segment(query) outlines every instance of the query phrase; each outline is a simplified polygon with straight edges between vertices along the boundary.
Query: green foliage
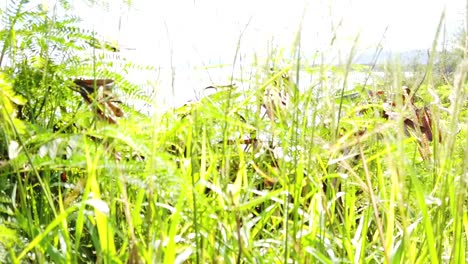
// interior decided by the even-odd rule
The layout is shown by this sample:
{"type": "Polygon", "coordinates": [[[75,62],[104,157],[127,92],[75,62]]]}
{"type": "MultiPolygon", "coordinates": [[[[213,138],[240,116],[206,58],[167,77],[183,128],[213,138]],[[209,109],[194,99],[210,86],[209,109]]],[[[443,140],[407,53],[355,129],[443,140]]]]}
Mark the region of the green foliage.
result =
{"type": "MultiPolygon", "coordinates": [[[[86,108],[73,80],[79,77],[114,80],[117,87],[112,90],[121,99],[151,101],[142,90],[124,78],[128,69],[149,70],[126,62],[119,62],[103,49],[95,57],[84,50],[99,47],[96,34],[76,27],[74,17],[52,17],[40,9],[24,9],[25,1],[12,1],[2,15],[8,26],[0,34],[3,46],[0,82],[0,257],[7,262],[100,263],[256,263],[321,262],[325,263],[438,262],[466,263],[467,209],[467,128],[467,63],[460,63],[451,82],[439,86],[431,67],[425,67],[426,81],[418,86],[414,100],[417,107],[427,106],[431,112],[434,133],[443,135],[441,141],[421,143],[422,131],[405,127],[405,118],[411,118],[411,104],[404,104],[401,94],[402,71],[399,65],[390,65],[386,79],[354,86],[344,91],[349,71],[357,71],[372,75],[370,69],[357,65],[317,65],[301,59],[288,59],[280,52],[251,67],[251,78],[221,87],[212,87],[213,93],[177,109],[149,117],[138,113],[129,106],[122,106],[127,114],[114,125],[99,119],[93,102],[86,108]],[[395,115],[394,119],[382,117],[386,110],[395,115]],[[110,71],[117,63],[122,63],[122,70],[110,71]]],[[[89,98],[99,95],[99,89],[93,88],[89,98]]]]}
{"type": "Polygon", "coordinates": [[[8,145],[9,140],[15,137],[15,133],[21,134],[25,133],[25,125],[16,117],[14,105],[24,105],[26,101],[22,97],[14,93],[14,92],[6,77],[3,73],[0,73],[0,122],[3,126],[3,128],[0,132],[0,160],[5,159],[8,155],[7,151],[8,145]]]}
{"type": "MultiPolygon", "coordinates": [[[[39,6],[32,6],[26,1],[9,1],[7,9],[2,11],[2,21],[6,26],[0,33],[2,48],[0,63],[3,72],[0,78],[0,125],[0,185],[0,225],[2,236],[0,251],[1,258],[12,262],[35,261],[39,262],[48,261],[60,263],[117,258],[115,248],[109,244],[114,238],[105,239],[112,228],[108,227],[107,208],[101,200],[110,197],[108,192],[100,193],[96,180],[82,182],[89,168],[96,169],[87,157],[105,145],[101,152],[108,154],[109,147],[120,151],[125,159],[130,158],[138,145],[121,134],[112,142],[115,133],[107,135],[93,112],[86,108],[79,94],[74,92],[73,79],[80,77],[108,78],[116,81],[115,93],[130,100],[139,99],[149,100],[140,89],[123,78],[125,71],[135,66],[129,63],[122,63],[123,72],[119,73],[106,70],[112,66],[104,50],[95,57],[87,51],[97,43],[99,37],[93,32],[81,29],[76,26],[77,19],[73,17],[55,17],[39,6]],[[80,202],[85,184],[89,194],[95,197],[80,202]],[[84,214],[96,215],[97,222],[88,218],[83,218],[84,214]],[[132,145],[116,144],[121,141],[132,145]],[[74,222],[80,230],[75,231],[74,222]],[[73,229],[68,228],[68,220],[73,229]],[[17,239],[12,239],[13,233],[17,239]]],[[[62,1],[64,10],[70,7],[62,1]]],[[[139,115],[133,113],[133,118],[137,119],[139,115]]],[[[124,241],[117,239],[117,243],[124,241]]]]}

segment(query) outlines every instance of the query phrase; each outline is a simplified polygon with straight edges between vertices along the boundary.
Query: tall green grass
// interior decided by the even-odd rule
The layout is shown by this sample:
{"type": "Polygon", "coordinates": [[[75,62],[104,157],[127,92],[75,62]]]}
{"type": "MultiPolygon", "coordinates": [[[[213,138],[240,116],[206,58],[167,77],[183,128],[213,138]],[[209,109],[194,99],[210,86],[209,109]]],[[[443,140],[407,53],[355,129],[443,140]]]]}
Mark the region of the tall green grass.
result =
{"type": "MultiPolygon", "coordinates": [[[[458,66],[453,83],[448,83],[450,94],[440,94],[431,77],[432,67],[427,68],[428,81],[413,89],[425,93],[433,92],[445,102],[431,105],[434,127],[444,140],[430,143],[431,158],[425,159],[419,153],[417,139],[405,135],[402,117],[388,121],[376,115],[383,107],[383,101],[372,101],[365,90],[383,90],[397,99],[402,84],[401,71],[397,63],[387,75],[395,76],[390,86],[374,84],[346,91],[348,73],[353,70],[352,58],[344,65],[313,64],[303,59],[298,40],[289,58],[271,54],[264,62],[250,65],[248,83],[244,80],[184,107],[148,117],[134,113],[115,126],[99,123],[74,133],[55,133],[39,131],[28,137],[17,128],[21,122],[14,118],[11,96],[2,96],[0,108],[5,137],[10,147],[10,159],[1,167],[0,178],[3,183],[0,217],[0,253],[6,262],[103,263],[428,263],[464,263],[468,261],[467,250],[468,215],[467,200],[468,164],[467,79],[468,65],[466,59],[458,66]],[[265,88],[286,91],[291,99],[287,107],[274,106],[275,118],[270,120],[263,112],[265,88]],[[313,75],[318,82],[312,83],[302,73],[313,75]],[[58,157],[68,151],[72,152],[66,160],[58,157]],[[64,172],[67,176],[66,183],[59,180],[64,172]],[[349,96],[348,91],[359,94],[357,98],[349,96]]],[[[404,115],[407,110],[402,102],[398,102],[394,110],[404,115]]],[[[2,78],[0,93],[9,92],[9,84],[2,78]]]]}

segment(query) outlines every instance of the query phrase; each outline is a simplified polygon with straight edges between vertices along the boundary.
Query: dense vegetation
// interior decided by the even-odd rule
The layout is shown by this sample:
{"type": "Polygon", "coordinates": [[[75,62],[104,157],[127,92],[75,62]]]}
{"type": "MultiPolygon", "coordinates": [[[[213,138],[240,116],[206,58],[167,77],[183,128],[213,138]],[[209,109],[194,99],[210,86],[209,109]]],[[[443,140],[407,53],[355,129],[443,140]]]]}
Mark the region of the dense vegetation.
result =
{"type": "MultiPolygon", "coordinates": [[[[373,76],[374,65],[336,65],[314,64],[301,57],[299,40],[286,57],[274,52],[262,62],[244,66],[248,78],[233,76],[232,85],[210,88],[216,91],[198,101],[161,114],[145,115],[118,101],[142,100],[152,102],[142,89],[125,79],[125,71],[136,66],[111,57],[117,49],[101,43],[97,34],[77,27],[77,18],[52,16],[40,7],[25,9],[26,1],[11,1],[1,15],[6,27],[0,31],[1,54],[0,63],[0,260],[10,263],[36,262],[69,263],[95,262],[104,263],[290,263],[383,263],[467,263],[468,203],[467,75],[468,71],[466,33],[462,34],[462,49],[438,52],[435,43],[427,65],[419,65],[411,77],[405,77],[399,64],[390,62],[379,67],[386,70],[385,76],[373,76]],[[348,73],[358,71],[374,80],[346,90],[348,73]],[[417,115],[428,112],[429,123],[417,115]],[[120,62],[122,71],[111,70],[120,62]],[[408,95],[400,88],[408,85],[408,95]]],[[[69,8],[63,0],[63,9],[69,8]]]]}

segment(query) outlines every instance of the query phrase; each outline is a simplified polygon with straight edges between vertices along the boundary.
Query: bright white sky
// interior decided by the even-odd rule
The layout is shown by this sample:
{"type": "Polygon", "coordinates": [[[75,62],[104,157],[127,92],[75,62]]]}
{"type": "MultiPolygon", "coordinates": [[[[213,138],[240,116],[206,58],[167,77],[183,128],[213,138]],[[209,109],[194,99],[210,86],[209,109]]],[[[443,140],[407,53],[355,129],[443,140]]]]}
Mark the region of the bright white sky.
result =
{"type": "Polygon", "coordinates": [[[313,1],[299,0],[282,1],[278,0],[174,0],[170,1],[134,0],[131,9],[109,0],[107,12],[82,6],[78,8],[90,27],[117,41],[123,46],[135,48],[135,51],[123,51],[137,63],[150,64],[162,69],[158,75],[159,88],[163,98],[171,98],[168,94],[172,93],[172,85],[170,68],[171,64],[176,67],[174,87],[175,99],[167,104],[179,105],[194,97],[193,90],[215,84],[228,83],[232,67],[214,68],[209,71],[197,70],[201,66],[214,66],[222,64],[232,64],[241,32],[246,29],[241,41],[241,52],[245,63],[255,55],[261,58],[267,57],[269,48],[273,46],[289,49],[293,43],[302,18],[302,50],[306,56],[318,50],[344,50],[349,51],[357,34],[360,34],[359,45],[362,49],[375,49],[387,26],[388,28],[383,45],[386,50],[401,51],[415,49],[426,49],[431,47],[442,11],[446,9],[446,30],[451,34],[464,24],[465,0],[317,0],[313,1]],[[334,48],[329,47],[335,31],[337,36],[334,48]]]}
{"type": "MultiPolygon", "coordinates": [[[[170,68],[171,63],[177,68],[175,85],[176,93],[182,102],[194,96],[186,92],[194,87],[204,87],[213,83],[227,82],[226,77],[230,75],[231,68],[227,67],[220,72],[213,74],[194,72],[194,68],[204,65],[232,64],[240,34],[246,28],[241,43],[243,57],[251,59],[255,55],[261,58],[266,58],[269,47],[274,46],[288,49],[292,46],[302,18],[302,50],[306,56],[313,54],[316,50],[344,50],[349,51],[357,34],[360,34],[359,45],[362,49],[375,49],[385,30],[388,26],[383,45],[386,50],[401,51],[415,49],[426,49],[431,47],[442,11],[446,10],[445,25],[449,35],[464,25],[464,16],[466,0],[317,0],[313,1],[297,0],[282,1],[276,0],[179,0],[170,1],[134,0],[130,9],[113,1],[108,1],[108,13],[82,6],[77,9],[87,15],[89,26],[126,46],[137,49],[127,52],[133,60],[140,63],[149,64],[166,69],[170,68]],[[334,48],[330,48],[330,42],[335,32],[337,36],[334,48]]],[[[167,78],[161,83],[167,87],[170,83],[167,79],[170,75],[167,71],[161,78],[167,78]]]]}
{"type": "Polygon", "coordinates": [[[262,53],[273,39],[275,45],[282,47],[290,47],[299,28],[300,21],[303,15],[303,49],[311,51],[325,49],[329,46],[333,31],[332,24],[337,34],[340,47],[348,47],[360,32],[360,46],[365,47],[375,47],[387,26],[389,27],[386,35],[385,48],[393,50],[425,49],[430,47],[442,12],[446,7],[446,24],[450,33],[463,24],[463,14],[465,10],[466,0],[319,0],[312,1],[298,0],[281,1],[277,0],[177,0],[171,1],[133,0],[133,5],[130,11],[114,1],[109,1],[109,9],[107,14],[98,9],[78,8],[89,14],[94,14],[88,22],[99,31],[106,32],[110,38],[117,39],[123,44],[136,48],[139,54],[144,54],[145,60],[156,59],[169,52],[169,45],[173,48],[173,58],[177,62],[189,61],[193,64],[216,62],[217,58],[224,62],[230,62],[241,32],[250,20],[242,42],[243,47],[253,52],[262,53]],[[118,21],[122,21],[120,30],[118,21]],[[343,23],[338,28],[341,18],[343,23]]]}
{"type": "MultiPolygon", "coordinates": [[[[318,50],[349,50],[356,36],[360,32],[359,45],[362,49],[375,49],[386,27],[388,28],[383,45],[386,50],[400,51],[414,49],[426,49],[431,46],[442,11],[446,9],[445,25],[448,33],[452,34],[465,24],[466,0],[290,0],[286,1],[274,0],[133,0],[130,8],[116,0],[102,0],[94,2],[107,3],[107,8],[89,7],[81,1],[74,1],[76,13],[84,19],[84,25],[107,37],[136,50],[122,50],[122,55],[128,56],[136,63],[149,64],[167,71],[158,77],[165,86],[170,85],[170,72],[167,72],[171,64],[176,67],[176,90],[187,90],[187,86],[206,86],[211,84],[207,74],[196,74],[192,69],[204,65],[232,64],[238,40],[244,28],[246,29],[241,42],[241,56],[250,59],[255,55],[265,59],[270,46],[288,49],[292,46],[302,18],[302,50],[305,56],[309,56],[318,50]],[[334,34],[338,37],[334,47],[329,46],[334,34]]],[[[218,79],[230,74],[231,68],[226,69],[211,76],[213,82],[226,82],[226,78],[218,79]]],[[[35,0],[45,3],[55,0],[35,0]]]]}

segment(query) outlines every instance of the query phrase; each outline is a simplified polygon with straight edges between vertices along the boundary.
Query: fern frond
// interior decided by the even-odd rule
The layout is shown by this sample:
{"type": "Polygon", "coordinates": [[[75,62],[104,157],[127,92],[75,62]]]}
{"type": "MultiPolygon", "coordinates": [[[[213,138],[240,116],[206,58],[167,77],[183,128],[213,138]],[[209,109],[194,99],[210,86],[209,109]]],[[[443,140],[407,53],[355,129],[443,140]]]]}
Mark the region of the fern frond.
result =
{"type": "Polygon", "coordinates": [[[0,40],[3,44],[2,50],[0,54],[0,68],[1,66],[7,49],[11,47],[11,43],[13,43],[16,41],[14,31],[16,23],[21,17],[22,13],[21,12],[24,5],[29,1],[23,0],[17,1],[10,1],[7,5],[7,7],[4,13],[4,19],[3,20],[5,24],[9,26],[6,31],[7,33],[3,34],[3,39],[0,40]]]}

